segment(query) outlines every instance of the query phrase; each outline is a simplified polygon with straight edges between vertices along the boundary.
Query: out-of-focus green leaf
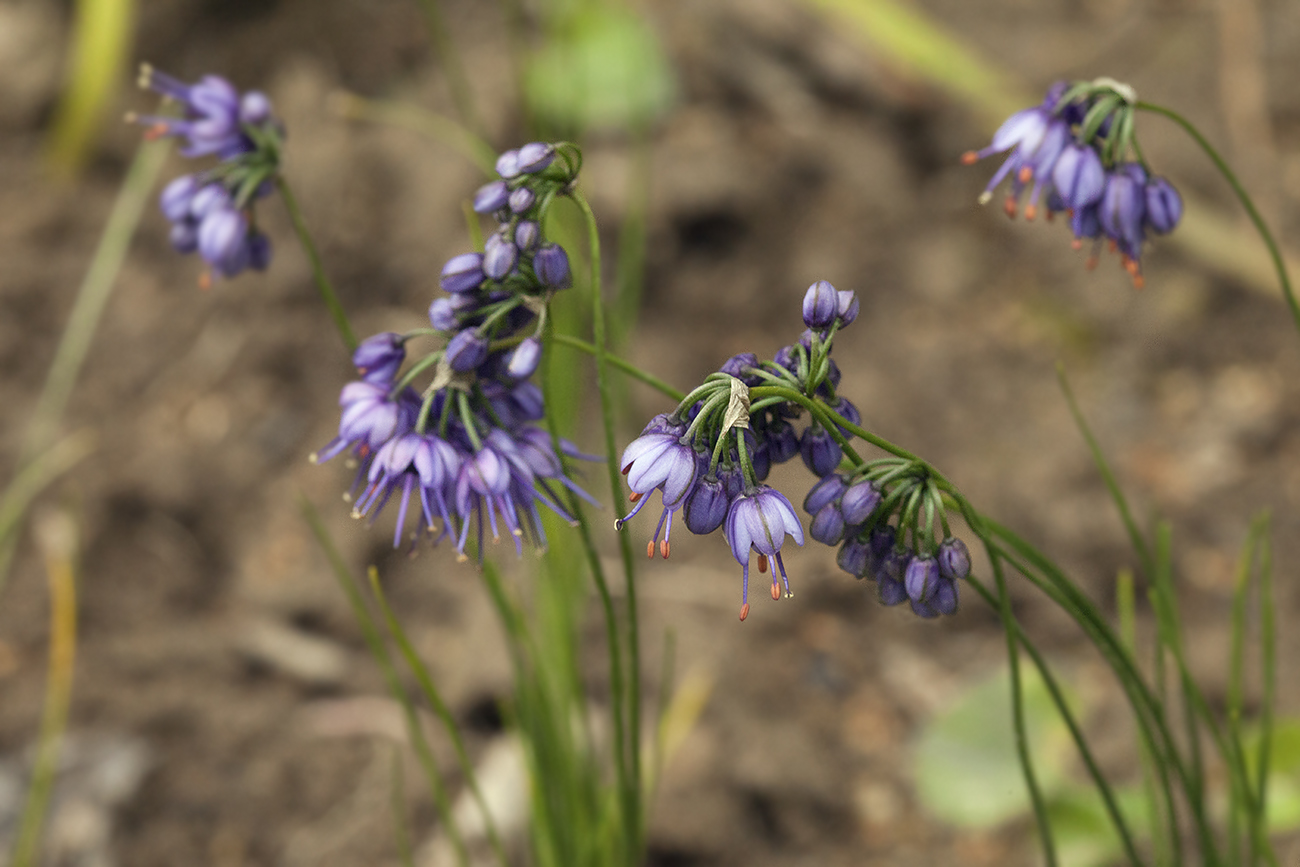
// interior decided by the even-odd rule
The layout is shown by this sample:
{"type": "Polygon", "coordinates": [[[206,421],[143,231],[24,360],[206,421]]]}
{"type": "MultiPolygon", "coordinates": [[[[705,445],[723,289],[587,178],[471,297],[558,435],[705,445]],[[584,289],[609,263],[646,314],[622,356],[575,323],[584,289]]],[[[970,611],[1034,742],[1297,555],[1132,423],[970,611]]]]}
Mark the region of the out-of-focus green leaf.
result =
{"type": "Polygon", "coordinates": [[[526,72],[525,89],[530,108],[540,120],[570,134],[593,128],[642,128],[652,123],[671,106],[675,89],[671,69],[658,40],[648,23],[634,12],[614,6],[588,4],[557,25],[543,47],[530,60],[526,72]]]}
{"type": "MultiPolygon", "coordinates": [[[[1054,798],[1049,808],[1049,815],[1057,845],[1061,867],[1102,867],[1122,860],[1123,849],[1100,796],[1096,790],[1085,785],[1069,787],[1054,798]]],[[[1149,820],[1146,816],[1150,803],[1138,786],[1115,789],[1116,803],[1131,827],[1138,828],[1148,827],[1149,820]]]]}
{"type": "Polygon", "coordinates": [[[131,45],[135,0],[79,0],[76,5],[75,28],[72,43],[67,84],[59,104],[50,142],[50,163],[56,171],[68,175],[75,173],[80,167],[106,110],[120,85],[123,66],[131,45]]]}
{"type": "MultiPolygon", "coordinates": [[[[1016,752],[1010,702],[1010,678],[1005,668],[962,695],[950,709],[928,721],[916,746],[914,771],[919,797],[929,811],[951,824],[968,827],[989,827],[1023,814],[1031,807],[1016,752]]],[[[1021,673],[1026,727],[1040,787],[1049,801],[1064,786],[1071,745],[1068,729],[1057,715],[1048,690],[1037,672],[1025,668],[1021,673]]]]}
{"type": "MultiPolygon", "coordinates": [[[[1300,829],[1300,718],[1279,719],[1273,731],[1269,762],[1270,770],[1267,800],[1267,828],[1274,832],[1300,829]]],[[[1257,750],[1260,734],[1257,728],[1243,735],[1243,747],[1247,760],[1247,767],[1252,779],[1258,777],[1257,750]]]]}

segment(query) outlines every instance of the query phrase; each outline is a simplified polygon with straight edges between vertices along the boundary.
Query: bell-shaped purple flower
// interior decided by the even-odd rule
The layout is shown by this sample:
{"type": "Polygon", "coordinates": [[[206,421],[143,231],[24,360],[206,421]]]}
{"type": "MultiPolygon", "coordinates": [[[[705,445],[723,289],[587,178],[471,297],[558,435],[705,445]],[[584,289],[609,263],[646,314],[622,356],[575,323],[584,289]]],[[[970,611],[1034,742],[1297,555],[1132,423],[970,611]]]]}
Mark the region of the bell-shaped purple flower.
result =
{"type": "Polygon", "coordinates": [[[747,617],[749,607],[747,598],[750,555],[755,552],[760,555],[759,564],[760,572],[767,569],[769,560],[775,560],[777,567],[773,572],[772,596],[779,599],[780,591],[776,579],[776,571],[780,572],[787,596],[792,595],[780,551],[787,534],[801,546],[804,539],[802,528],[792,505],[778,490],[761,484],[756,488],[741,494],[732,501],[724,526],[724,534],[735,558],[743,566],[741,621],[747,617]]]}
{"type": "Polygon", "coordinates": [[[488,340],[473,328],[459,331],[450,341],[445,350],[445,359],[452,370],[463,373],[474,370],[486,361],[488,354],[488,340]]]}
{"type": "Polygon", "coordinates": [[[507,367],[507,374],[514,379],[527,379],[535,372],[539,364],[541,356],[541,342],[537,337],[531,336],[522,341],[512,352],[507,367]]]}
{"type": "Polygon", "coordinates": [[[518,251],[513,243],[505,239],[499,234],[494,234],[487,239],[483,256],[483,272],[489,279],[500,281],[513,271],[518,259],[518,251]]]}
{"type": "Polygon", "coordinates": [[[180,151],[184,156],[194,157],[212,154],[228,158],[253,149],[240,129],[240,97],[238,91],[225,79],[212,75],[205,76],[191,86],[146,64],[141,68],[140,82],[143,86],[178,102],[183,110],[181,116],[153,115],[135,118],[147,127],[146,137],[175,137],[182,140],[180,151]]]}
{"type": "Polygon", "coordinates": [[[473,201],[473,211],[482,214],[491,213],[499,210],[506,206],[510,196],[510,192],[504,180],[497,180],[485,184],[476,191],[473,201]]]}
{"type": "Polygon", "coordinates": [[[445,264],[440,274],[440,287],[448,293],[458,293],[469,292],[477,288],[483,283],[485,276],[483,268],[483,254],[475,252],[456,255],[445,264]]]}
{"type": "Polygon", "coordinates": [[[1109,173],[1105,189],[1098,207],[1098,214],[1102,228],[1109,237],[1116,242],[1121,252],[1130,259],[1136,260],[1140,257],[1141,245],[1144,239],[1144,221],[1146,212],[1145,179],[1140,180],[1129,168],[1132,164],[1118,166],[1109,173]]]}
{"type": "Polygon", "coordinates": [[[1183,204],[1180,196],[1174,187],[1165,179],[1157,176],[1148,180],[1145,186],[1146,223],[1156,234],[1166,234],[1174,229],[1180,221],[1183,210],[1183,204]]]}
{"type": "Polygon", "coordinates": [[[620,463],[635,504],[630,512],[615,522],[616,530],[637,514],[648,500],[648,494],[657,489],[661,490],[664,509],[654,534],[647,547],[647,555],[653,558],[661,529],[665,533],[659,551],[666,560],[670,553],[670,537],[673,515],[680,509],[695,487],[698,476],[698,459],[691,446],[680,441],[686,426],[657,418],[648,425],[646,431],[625,449],[620,463]]]}
{"type": "Polygon", "coordinates": [[[568,287],[571,281],[570,267],[567,255],[563,248],[556,244],[543,244],[538,249],[533,258],[533,268],[536,275],[543,285],[551,288],[560,289],[568,287]]]}
{"type": "Polygon", "coordinates": [[[1062,151],[1052,172],[1052,180],[1056,191],[1066,208],[1079,209],[1095,204],[1101,200],[1105,188],[1106,174],[1097,150],[1090,145],[1071,142],[1062,151]]]}
{"type": "Polygon", "coordinates": [[[352,357],[353,363],[364,381],[380,384],[391,384],[405,359],[405,343],[401,336],[392,332],[384,332],[368,338],[359,344],[352,357]]]}
{"type": "Polygon", "coordinates": [[[348,383],[342,390],[339,401],[342,411],[337,436],[321,450],[311,456],[312,463],[324,463],[350,447],[360,457],[365,458],[393,437],[407,431],[412,427],[419,408],[418,397],[408,389],[394,398],[389,396],[389,386],[364,381],[348,383]]]}
{"type": "Polygon", "coordinates": [[[838,295],[833,286],[825,280],[819,280],[809,287],[804,297],[802,306],[803,320],[806,326],[811,329],[822,330],[829,328],[835,321],[838,311],[838,295]]]}

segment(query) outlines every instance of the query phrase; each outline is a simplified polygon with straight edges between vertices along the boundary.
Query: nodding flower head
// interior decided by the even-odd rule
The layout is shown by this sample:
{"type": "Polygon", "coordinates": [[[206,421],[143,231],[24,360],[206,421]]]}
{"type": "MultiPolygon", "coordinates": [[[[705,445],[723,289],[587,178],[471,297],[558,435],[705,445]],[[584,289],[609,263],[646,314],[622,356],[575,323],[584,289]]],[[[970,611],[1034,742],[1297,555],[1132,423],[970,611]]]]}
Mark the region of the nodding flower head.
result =
{"type": "Polygon", "coordinates": [[[1040,105],[1017,112],[1007,119],[995,133],[990,144],[985,149],[964,153],[962,162],[969,165],[994,154],[1010,151],[1009,155],[990,181],[980,199],[983,204],[991,199],[995,188],[1010,175],[1012,182],[1012,191],[1006,202],[1007,215],[1016,216],[1017,200],[1024,187],[1032,181],[1034,185],[1025,217],[1033,219],[1041,189],[1051,180],[1054,167],[1071,137],[1070,123],[1056,113],[1056,103],[1059,99],[1054,87],[1040,105]]]}
{"type": "MultiPolygon", "coordinates": [[[[230,82],[218,76],[208,74],[194,84],[187,84],[146,64],[141,67],[139,85],[174,101],[182,108],[182,116],[151,115],[131,118],[147,126],[147,137],[173,137],[181,139],[181,153],[189,158],[214,154],[225,159],[254,150],[254,146],[241,129],[241,96],[230,82]]],[[[269,110],[265,121],[270,119],[269,110]]]]}
{"type": "Polygon", "coordinates": [[[629,513],[614,522],[618,530],[644,507],[650,493],[657,489],[661,490],[664,509],[652,538],[647,547],[647,555],[653,558],[661,530],[665,534],[657,549],[665,559],[670,555],[670,533],[674,514],[682,508],[695,486],[698,475],[698,459],[692,447],[680,441],[687,427],[666,416],[656,416],[644,430],[642,435],[627,446],[620,462],[635,504],[629,513]]]}
{"type": "Polygon", "coordinates": [[[748,599],[749,561],[752,553],[757,553],[760,572],[767,570],[769,560],[775,560],[776,568],[772,574],[772,598],[779,599],[782,592],[775,575],[779,569],[786,597],[792,595],[780,551],[787,534],[800,546],[804,541],[803,529],[792,505],[778,490],[765,485],[760,485],[737,496],[730,505],[724,527],[724,534],[735,558],[743,567],[742,601],[740,619],[745,620],[749,610],[748,599]]]}
{"type": "Polygon", "coordinates": [[[1183,204],[1180,196],[1174,187],[1163,177],[1154,177],[1147,181],[1145,188],[1146,222],[1156,234],[1166,234],[1174,229],[1181,219],[1183,204]]]}

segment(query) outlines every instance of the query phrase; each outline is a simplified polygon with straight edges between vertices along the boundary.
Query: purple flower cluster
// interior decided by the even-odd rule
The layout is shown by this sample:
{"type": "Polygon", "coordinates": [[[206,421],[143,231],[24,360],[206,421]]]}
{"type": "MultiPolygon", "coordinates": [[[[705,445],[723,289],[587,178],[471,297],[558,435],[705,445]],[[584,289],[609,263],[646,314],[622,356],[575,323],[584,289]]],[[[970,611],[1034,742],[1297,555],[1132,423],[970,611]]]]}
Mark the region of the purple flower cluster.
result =
{"type": "Polygon", "coordinates": [[[985,149],[965,153],[961,160],[968,165],[993,154],[1007,153],[1006,159],[990,181],[979,201],[989,202],[996,187],[1009,177],[1012,185],[1004,204],[1007,216],[1016,217],[1022,196],[1029,190],[1023,214],[1032,221],[1043,198],[1048,219],[1060,211],[1068,215],[1076,250],[1089,238],[1094,243],[1087,267],[1094,268],[1102,241],[1107,240],[1139,289],[1143,284],[1140,262],[1143,244],[1149,234],[1165,234],[1173,230],[1181,218],[1183,205],[1179,194],[1166,179],[1151,174],[1142,161],[1129,161],[1128,154],[1133,149],[1133,104],[1137,101],[1129,88],[1103,78],[1094,83],[1055,82],[1040,105],[1017,112],[1004,122],[985,149]]]}
{"type": "Polygon", "coordinates": [[[808,288],[803,307],[806,330],[799,341],[778,351],[773,359],[761,362],[753,352],[733,356],[671,414],[656,416],[624,451],[621,464],[632,493],[633,509],[615,523],[619,528],[642,509],[652,491],[661,490],[662,511],[646,555],[669,557],[672,524],[679,511],[689,531],[702,535],[722,529],[743,574],[741,620],[748,616],[749,561],[757,553],[759,572],[765,572],[772,560],[772,596],[791,595],[780,550],[787,535],[803,545],[803,530],[790,500],[764,482],[773,466],[799,456],[810,470],[820,475],[834,471],[844,455],[839,440],[816,419],[800,433],[792,424],[803,412],[798,404],[776,396],[750,404],[750,389],[768,386],[819,398],[855,423],[860,416],[850,402],[835,395],[841,372],[830,356],[834,334],[856,318],[860,306],[854,292],[839,292],[823,280],[808,288]]]}
{"type": "Polygon", "coordinates": [[[672,413],[656,416],[624,451],[621,463],[635,505],[615,523],[617,529],[642,510],[653,491],[660,490],[662,510],[646,552],[668,558],[672,526],[679,511],[689,531],[703,536],[721,528],[735,558],[742,566],[741,621],[748,617],[749,562],[756,553],[760,573],[772,566],[772,599],[791,595],[781,549],[787,536],[802,546],[805,533],[793,506],[781,492],[764,483],[772,466],[799,456],[818,480],[803,502],[812,519],[807,535],[828,546],[839,545],[838,565],[851,574],[876,580],[881,602],[892,606],[908,599],[915,614],[928,618],[957,611],[958,580],[970,574],[970,558],[963,543],[950,535],[938,484],[922,462],[891,457],[863,463],[845,460],[845,446],[862,419],[853,404],[836,393],[842,374],[830,356],[837,331],[855,321],[860,307],[855,293],[839,291],[823,280],[808,288],[801,309],[806,330],[798,341],[779,350],[771,361],[761,361],[752,352],[735,355],[683,400],[672,413]],[[813,418],[800,434],[792,424],[811,405],[813,418]],[[943,542],[935,542],[934,518],[938,513],[944,533],[943,542]]]}
{"type": "Polygon", "coordinates": [[[141,69],[140,86],[155,91],[180,108],[180,115],[128,115],[130,120],[146,125],[146,138],[176,138],[181,142],[180,152],[187,157],[217,156],[219,164],[207,170],[181,176],[167,185],[160,198],[161,209],[171,223],[170,240],[176,251],[183,253],[197,252],[210,267],[200,282],[206,287],[213,277],[231,278],[247,268],[265,270],[272,254],[269,238],[257,229],[252,202],[272,192],[283,132],[264,93],[253,90],[241,95],[228,80],[210,74],[191,86],[146,64],[141,69]]]}
{"type": "Polygon", "coordinates": [[[400,544],[412,502],[422,515],[413,542],[428,534],[435,543],[448,536],[464,559],[472,525],[480,558],[488,529],[495,540],[508,531],[520,553],[525,539],[539,547],[546,546],[538,504],[573,522],[561,489],[595,502],[566,476],[560,454],[582,458],[571,444],[559,440],[559,453],[550,435],[536,424],[545,416],[541,392],[530,380],[542,356],[541,315],[553,292],[568,284],[568,257],[558,245],[545,243],[540,229],[546,205],[575,179],[577,152],[569,145],[532,144],[503,155],[497,166],[503,180],[485,186],[476,196],[476,207],[497,217],[499,225],[483,252],[457,255],[443,268],[440,283],[449,296],[434,300],[428,313],[434,330],[448,336],[445,345],[411,364],[406,372],[408,334],[380,333],[360,343],[352,359],[360,378],[344,387],[340,399],[342,413],[337,436],[311,459],[319,463],[348,452],[360,465],[352,491],[355,517],[376,517],[395,494],[399,502],[394,547],[400,544]],[[432,368],[433,380],[421,395],[410,386],[416,376],[432,368]]]}

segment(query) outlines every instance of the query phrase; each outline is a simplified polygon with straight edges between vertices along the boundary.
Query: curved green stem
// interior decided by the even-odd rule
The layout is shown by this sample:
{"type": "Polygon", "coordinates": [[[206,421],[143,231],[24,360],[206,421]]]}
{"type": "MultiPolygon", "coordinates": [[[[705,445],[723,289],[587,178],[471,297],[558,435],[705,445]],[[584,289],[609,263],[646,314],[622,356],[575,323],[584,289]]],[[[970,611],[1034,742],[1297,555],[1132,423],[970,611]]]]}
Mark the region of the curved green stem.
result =
{"type": "MultiPolygon", "coordinates": [[[[628,864],[640,863],[642,847],[642,782],[640,736],[640,686],[638,618],[633,556],[628,533],[620,531],[618,536],[625,577],[627,647],[627,754],[619,756],[620,761],[626,761],[630,773],[623,796],[623,804],[628,864]]],[[[579,191],[568,193],[582,213],[587,224],[591,266],[591,301],[597,384],[605,439],[606,459],[613,503],[617,504],[622,498],[622,485],[616,447],[613,396],[610,389],[608,370],[610,366],[601,277],[601,261],[598,225],[589,204],[579,191]]]]}
{"type": "Polygon", "coordinates": [[[283,200],[298,238],[311,265],[315,284],[349,353],[356,349],[358,342],[349,322],[346,314],[324,270],[323,264],[317,248],[306,226],[300,210],[288,184],[282,175],[277,175],[275,184],[283,200]]]}
{"type": "MultiPolygon", "coordinates": [[[[685,398],[685,394],[664,381],[642,370],[631,363],[619,357],[606,353],[604,357],[606,364],[655,389],[669,398],[679,402],[685,398]]],[[[551,336],[556,343],[570,347],[594,356],[598,354],[597,347],[590,343],[565,334],[556,333],[551,336]]]]}
{"type": "Polygon", "coordinates": [[[1199,145],[1232,188],[1266,246],[1270,255],[1280,284],[1296,327],[1300,331],[1300,305],[1297,301],[1288,274],[1285,261],[1280,248],[1252,200],[1224,159],[1192,123],[1178,113],[1162,106],[1144,102],[1137,102],[1135,108],[1166,117],[1181,127],[1199,145]]]}

